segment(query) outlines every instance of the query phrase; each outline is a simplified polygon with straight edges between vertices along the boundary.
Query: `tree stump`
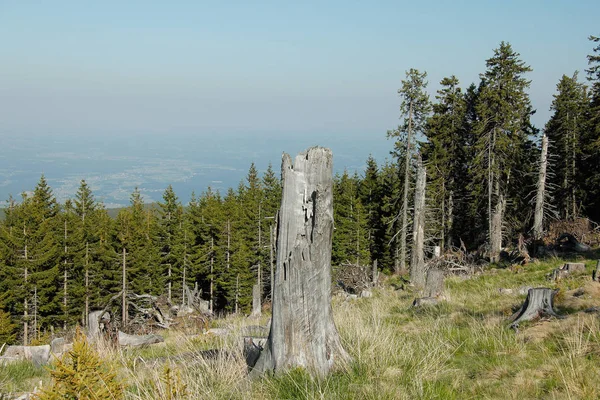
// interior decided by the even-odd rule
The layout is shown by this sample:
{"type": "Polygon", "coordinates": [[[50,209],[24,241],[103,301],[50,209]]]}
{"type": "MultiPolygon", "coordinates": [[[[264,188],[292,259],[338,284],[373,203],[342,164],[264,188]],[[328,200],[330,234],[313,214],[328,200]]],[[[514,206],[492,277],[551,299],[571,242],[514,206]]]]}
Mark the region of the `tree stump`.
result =
{"type": "Polygon", "coordinates": [[[423,292],[424,297],[434,297],[438,298],[443,296],[444,290],[444,272],[439,269],[431,269],[427,271],[424,293],[423,292]]]}
{"type": "Polygon", "coordinates": [[[261,300],[260,296],[261,296],[260,286],[256,283],[253,287],[252,293],[253,297],[252,306],[252,310],[251,317],[260,317],[261,315],[261,300]]]}
{"type": "Polygon", "coordinates": [[[413,301],[412,306],[413,307],[420,307],[424,306],[435,305],[439,303],[438,299],[434,297],[423,297],[421,298],[417,298],[413,301]]]}
{"type": "Polygon", "coordinates": [[[566,263],[560,268],[554,269],[550,276],[551,281],[556,281],[561,279],[575,272],[585,272],[585,263],[566,263]]]}
{"type": "Polygon", "coordinates": [[[595,269],[592,274],[592,279],[595,281],[600,281],[600,260],[597,260],[596,268],[595,269]]]}
{"type": "Polygon", "coordinates": [[[553,308],[553,301],[558,290],[553,290],[549,288],[533,288],[528,291],[527,297],[521,308],[511,317],[511,328],[518,328],[520,322],[535,320],[542,317],[550,317],[548,316],[560,317],[555,312],[553,308]]]}
{"type": "Polygon", "coordinates": [[[324,376],[335,366],[344,365],[349,357],[343,348],[333,320],[331,301],[331,262],[333,219],[332,192],[332,154],[329,149],[314,147],[298,154],[293,165],[290,156],[284,153],[282,160],[283,191],[277,231],[277,260],[273,293],[271,328],[267,342],[251,372],[255,376],[267,371],[280,372],[299,366],[318,376],[324,376]]]}

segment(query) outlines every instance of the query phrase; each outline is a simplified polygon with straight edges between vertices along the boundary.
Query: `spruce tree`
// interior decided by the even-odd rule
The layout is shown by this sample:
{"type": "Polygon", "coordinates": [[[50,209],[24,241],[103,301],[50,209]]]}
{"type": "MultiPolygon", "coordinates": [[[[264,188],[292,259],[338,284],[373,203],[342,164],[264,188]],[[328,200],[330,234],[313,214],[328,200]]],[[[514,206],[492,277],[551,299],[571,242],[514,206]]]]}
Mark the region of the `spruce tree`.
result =
{"type": "Polygon", "coordinates": [[[578,216],[581,202],[582,191],[579,172],[581,161],[581,141],[586,122],[587,98],[584,86],[577,81],[577,71],[570,77],[563,75],[557,86],[557,92],[551,106],[553,113],[545,128],[549,141],[550,167],[553,173],[549,180],[549,185],[553,190],[554,205],[559,214],[560,218],[572,220],[578,216]]]}
{"type": "Polygon", "coordinates": [[[388,138],[396,138],[395,153],[399,156],[403,156],[404,166],[401,214],[399,248],[398,258],[395,262],[394,271],[398,273],[406,268],[407,234],[409,225],[408,214],[411,178],[414,167],[413,162],[413,157],[415,150],[415,141],[416,135],[423,132],[427,118],[431,108],[426,90],[428,82],[426,81],[427,73],[422,73],[415,69],[410,69],[406,74],[406,80],[402,80],[402,87],[397,91],[402,100],[400,108],[402,123],[397,130],[388,131],[388,138]],[[399,149],[404,149],[404,154],[397,153],[399,149]]]}
{"type": "Polygon", "coordinates": [[[531,82],[523,77],[531,70],[508,43],[502,42],[499,48],[494,50],[494,55],[486,61],[487,71],[481,75],[482,87],[478,97],[477,111],[479,118],[475,126],[475,132],[477,136],[475,164],[476,179],[485,182],[487,191],[487,207],[488,235],[490,243],[490,260],[494,262],[498,261],[503,239],[503,232],[510,186],[514,184],[519,170],[523,165],[527,138],[531,131],[530,117],[532,111],[527,91],[531,82]]]}

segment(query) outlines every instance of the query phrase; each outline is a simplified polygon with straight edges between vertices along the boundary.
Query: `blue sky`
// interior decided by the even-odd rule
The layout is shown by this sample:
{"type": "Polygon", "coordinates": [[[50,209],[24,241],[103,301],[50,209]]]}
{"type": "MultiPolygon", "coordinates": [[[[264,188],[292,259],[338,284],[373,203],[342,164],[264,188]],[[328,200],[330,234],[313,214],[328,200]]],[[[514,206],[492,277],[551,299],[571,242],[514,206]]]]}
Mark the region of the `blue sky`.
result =
{"type": "Polygon", "coordinates": [[[55,136],[68,135],[194,134],[205,135],[236,133],[290,135],[297,132],[334,134],[343,137],[382,135],[397,124],[399,100],[396,91],[409,67],[428,71],[431,94],[444,76],[457,75],[464,86],[476,80],[501,40],[508,41],[532,68],[530,96],[538,112],[533,121],[541,128],[549,116],[548,109],[559,77],[579,69],[582,80],[592,46],[586,36],[599,34],[600,1],[383,1],[377,2],[329,1],[325,2],[247,1],[210,2],[196,1],[55,1],[0,0],[0,138],[5,135],[55,136]]]}

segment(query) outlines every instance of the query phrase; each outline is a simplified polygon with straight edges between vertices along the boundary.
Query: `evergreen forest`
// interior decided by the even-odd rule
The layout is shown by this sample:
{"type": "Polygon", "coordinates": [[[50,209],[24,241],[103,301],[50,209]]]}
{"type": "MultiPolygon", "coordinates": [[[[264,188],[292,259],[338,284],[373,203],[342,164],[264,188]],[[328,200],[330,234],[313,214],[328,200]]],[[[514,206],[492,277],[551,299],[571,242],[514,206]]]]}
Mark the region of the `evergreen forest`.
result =
{"type": "MultiPolygon", "coordinates": [[[[533,126],[531,116],[535,113],[529,95],[531,67],[509,43],[502,42],[491,53],[478,82],[463,84],[453,75],[443,78],[433,99],[427,93],[427,72],[414,69],[407,71],[398,91],[400,105],[399,126],[389,129],[390,157],[382,163],[369,156],[364,171],[346,171],[334,177],[334,228],[332,262],[335,271],[353,265],[371,265],[376,261],[380,272],[399,275],[408,272],[412,243],[412,215],[417,166],[423,164],[426,170],[425,254],[431,256],[436,246],[443,252],[463,249],[493,263],[501,262],[503,250],[517,246],[520,241],[535,247],[552,221],[588,219],[594,224],[600,220],[600,37],[590,36],[590,53],[586,71],[566,71],[556,86],[549,122],[542,127],[533,126]],[[541,164],[547,159],[547,173],[539,199],[541,164]],[[542,214],[541,224],[534,230],[536,209],[542,214]],[[547,157],[542,157],[543,136],[548,142],[547,157]]],[[[49,331],[85,325],[88,312],[103,308],[119,291],[164,296],[170,303],[181,304],[185,287],[200,289],[213,314],[250,313],[253,287],[258,282],[263,300],[268,303],[274,264],[275,235],[282,188],[279,174],[270,166],[263,174],[252,164],[240,186],[221,193],[210,188],[181,200],[170,186],[164,192],[162,202],[146,205],[139,189],[131,193],[130,204],[112,217],[84,180],[73,198],[60,205],[43,175],[31,193],[8,199],[0,226],[0,343],[30,342],[49,331]]]]}

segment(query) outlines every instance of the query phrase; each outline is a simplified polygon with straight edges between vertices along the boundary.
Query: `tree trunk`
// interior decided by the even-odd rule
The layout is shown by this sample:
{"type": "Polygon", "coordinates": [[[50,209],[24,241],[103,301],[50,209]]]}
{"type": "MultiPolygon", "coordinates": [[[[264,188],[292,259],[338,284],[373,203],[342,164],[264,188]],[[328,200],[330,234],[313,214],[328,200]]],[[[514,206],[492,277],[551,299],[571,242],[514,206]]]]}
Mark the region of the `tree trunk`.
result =
{"type": "Polygon", "coordinates": [[[526,300],[520,309],[511,318],[511,328],[518,328],[520,322],[534,320],[544,316],[553,316],[558,317],[558,316],[553,309],[553,301],[558,290],[553,290],[549,288],[533,288],[528,291],[526,300]]]}
{"type": "Polygon", "coordinates": [[[502,231],[503,213],[505,206],[505,202],[504,195],[500,193],[499,182],[497,179],[495,191],[497,199],[497,203],[496,203],[491,216],[490,248],[490,262],[499,262],[499,256],[502,246],[502,231]]]}
{"type": "Polygon", "coordinates": [[[124,327],[127,323],[128,318],[127,307],[127,282],[126,259],[126,250],[123,246],[122,253],[122,324],[124,327]]]}
{"type": "Polygon", "coordinates": [[[344,365],[349,357],[341,345],[339,335],[334,324],[331,303],[331,262],[333,219],[332,194],[332,154],[329,149],[314,147],[297,155],[294,166],[289,155],[284,154],[282,161],[282,175],[284,184],[277,235],[277,263],[272,308],[272,321],[268,341],[251,373],[255,375],[268,371],[280,372],[296,367],[302,367],[319,376],[324,376],[335,366],[344,365]]]}
{"type": "Polygon", "coordinates": [[[375,287],[377,286],[379,277],[378,265],[378,261],[376,258],[373,262],[372,271],[372,286],[375,287]]]}
{"type": "Polygon", "coordinates": [[[534,240],[541,240],[543,235],[543,227],[544,205],[545,192],[546,174],[547,167],[548,139],[545,133],[542,138],[542,149],[540,161],[540,167],[538,177],[536,201],[533,230],[534,232],[534,240]]]}
{"type": "Polygon", "coordinates": [[[399,263],[397,263],[395,273],[399,274],[406,269],[406,242],[408,222],[408,194],[410,186],[410,170],[411,152],[412,130],[413,105],[411,101],[409,108],[409,116],[407,138],[406,155],[405,160],[404,183],[402,213],[401,237],[400,240],[400,246],[399,263]]]}
{"type": "Polygon", "coordinates": [[[425,201],[426,179],[426,171],[419,156],[417,175],[417,179],[415,191],[414,204],[413,233],[413,244],[410,273],[410,279],[412,284],[422,288],[425,284],[426,273],[424,259],[424,239],[425,217],[425,201]]]}
{"type": "Polygon", "coordinates": [[[89,299],[90,295],[89,290],[89,244],[90,243],[86,242],[85,266],[85,307],[84,326],[87,327],[89,323],[88,317],[89,315],[89,299]]]}
{"type": "Polygon", "coordinates": [[[259,284],[255,284],[253,287],[252,293],[253,297],[252,306],[252,311],[251,316],[254,317],[260,317],[261,315],[261,298],[260,293],[261,293],[259,284]]]}
{"type": "Polygon", "coordinates": [[[438,298],[443,296],[444,292],[444,272],[439,269],[429,269],[427,273],[424,295],[426,297],[433,297],[438,298]]]}
{"type": "Polygon", "coordinates": [[[595,281],[600,281],[600,260],[597,260],[597,262],[595,270],[593,271],[592,278],[595,281]]]}

